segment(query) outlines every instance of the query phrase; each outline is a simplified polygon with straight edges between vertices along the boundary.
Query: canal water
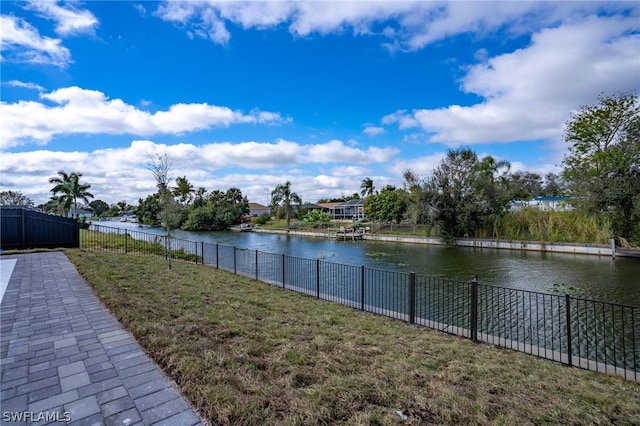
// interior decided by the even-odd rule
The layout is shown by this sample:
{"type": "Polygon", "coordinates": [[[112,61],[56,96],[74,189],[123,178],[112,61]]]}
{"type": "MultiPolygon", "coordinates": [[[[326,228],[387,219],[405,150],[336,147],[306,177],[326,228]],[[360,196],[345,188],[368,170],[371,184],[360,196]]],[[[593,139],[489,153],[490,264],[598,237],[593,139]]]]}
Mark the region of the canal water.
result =
{"type": "MultiPolygon", "coordinates": [[[[172,237],[193,241],[200,241],[310,259],[319,259],[330,262],[387,270],[413,272],[417,274],[470,282],[477,274],[479,282],[498,286],[556,294],[563,294],[608,302],[640,306],[640,259],[603,256],[470,248],[447,247],[417,244],[366,241],[346,242],[326,239],[251,232],[193,232],[173,230],[172,237]]],[[[165,231],[155,228],[141,227],[136,224],[117,222],[97,222],[95,224],[163,235],[165,231]]]]}

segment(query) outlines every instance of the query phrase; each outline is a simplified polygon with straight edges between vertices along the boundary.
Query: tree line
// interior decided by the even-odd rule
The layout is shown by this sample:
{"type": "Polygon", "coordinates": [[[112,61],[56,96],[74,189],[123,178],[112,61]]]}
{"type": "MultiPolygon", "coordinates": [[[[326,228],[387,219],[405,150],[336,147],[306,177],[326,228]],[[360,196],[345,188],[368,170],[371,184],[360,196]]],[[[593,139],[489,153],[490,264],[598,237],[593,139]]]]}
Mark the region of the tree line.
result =
{"type": "MultiPolygon", "coordinates": [[[[497,220],[507,214],[513,206],[519,202],[523,203],[540,196],[554,197],[566,193],[568,186],[561,176],[549,172],[544,179],[537,173],[517,171],[511,174],[509,162],[495,160],[491,155],[480,159],[476,153],[468,147],[455,150],[449,150],[432,175],[423,177],[408,169],[403,172],[403,189],[389,185],[367,197],[364,204],[364,215],[375,221],[400,223],[401,220],[406,220],[415,225],[437,226],[440,234],[445,240],[461,237],[492,236],[497,237],[497,220]]],[[[363,180],[363,188],[369,181],[363,180]]]]}
{"type": "Polygon", "coordinates": [[[249,213],[249,201],[242,193],[240,189],[234,187],[224,191],[218,190],[208,191],[203,187],[195,188],[188,180],[186,176],[178,177],[175,181],[175,186],[172,186],[172,179],[170,175],[171,165],[166,155],[158,155],[149,164],[149,169],[156,180],[157,192],[139,200],[139,204],[135,212],[138,222],[155,226],[162,226],[169,230],[177,228],[193,231],[212,231],[225,230],[249,213]]]}
{"type": "MultiPolygon", "coordinates": [[[[391,222],[407,219],[414,224],[438,226],[440,235],[446,240],[460,237],[489,236],[498,237],[497,227],[499,220],[508,214],[515,201],[526,201],[538,196],[564,196],[567,205],[584,215],[610,222],[613,235],[640,244],[640,105],[636,94],[620,94],[608,97],[600,96],[598,104],[581,107],[565,124],[564,140],[571,145],[563,161],[563,170],[560,175],[548,174],[544,180],[537,173],[523,172],[510,173],[510,163],[487,156],[481,159],[469,147],[449,151],[430,177],[422,177],[410,170],[405,170],[403,188],[388,186],[368,197],[364,206],[364,213],[371,219],[391,222]]],[[[364,189],[372,186],[369,178],[361,182],[364,189]]]]}
{"type": "MultiPolygon", "coordinates": [[[[587,216],[608,221],[615,236],[640,244],[640,105],[636,94],[620,94],[611,96],[600,96],[598,104],[580,107],[565,124],[564,140],[569,144],[569,151],[562,163],[562,174],[549,173],[545,176],[525,171],[511,172],[510,163],[488,156],[481,158],[469,147],[449,150],[430,176],[421,176],[409,169],[403,172],[403,187],[386,186],[378,192],[371,178],[362,179],[359,194],[318,201],[346,201],[364,197],[364,214],[371,220],[382,222],[408,221],[412,224],[434,226],[445,241],[460,237],[498,236],[498,223],[511,212],[515,202],[530,200],[538,196],[564,196],[567,205],[587,216]]],[[[248,198],[237,188],[208,191],[202,187],[195,189],[184,175],[172,181],[168,157],[159,155],[148,164],[157,184],[157,192],[139,200],[135,215],[140,223],[189,230],[224,230],[237,223],[250,212],[248,198]]],[[[98,215],[113,214],[132,207],[123,202],[110,206],[100,200],[88,201],[94,196],[89,191],[91,185],[80,182],[82,174],[60,171],[57,176],[50,178],[52,198],[40,207],[49,212],[65,215],[78,210],[78,201],[84,201],[98,215]]],[[[304,212],[301,208],[302,200],[288,182],[276,186],[271,193],[271,213],[285,218],[288,228],[295,211],[299,219],[309,222],[326,222],[331,218],[317,212],[304,212]]],[[[19,192],[3,191],[0,195],[0,205],[33,205],[32,201],[19,192]]]]}

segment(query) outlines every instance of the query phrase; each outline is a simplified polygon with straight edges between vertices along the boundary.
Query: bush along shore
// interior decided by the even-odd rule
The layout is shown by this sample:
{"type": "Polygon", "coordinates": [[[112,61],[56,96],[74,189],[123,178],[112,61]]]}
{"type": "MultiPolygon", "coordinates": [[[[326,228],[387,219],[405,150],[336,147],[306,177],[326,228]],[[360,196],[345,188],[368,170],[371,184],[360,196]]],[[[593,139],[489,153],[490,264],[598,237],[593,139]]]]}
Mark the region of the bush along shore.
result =
{"type": "Polygon", "coordinates": [[[102,251],[73,249],[65,251],[102,300],[211,424],[246,425],[281,424],[513,424],[640,424],[640,384],[615,376],[575,369],[528,355],[455,337],[298,294],[206,266],[176,261],[170,270],[163,259],[102,251]]]}

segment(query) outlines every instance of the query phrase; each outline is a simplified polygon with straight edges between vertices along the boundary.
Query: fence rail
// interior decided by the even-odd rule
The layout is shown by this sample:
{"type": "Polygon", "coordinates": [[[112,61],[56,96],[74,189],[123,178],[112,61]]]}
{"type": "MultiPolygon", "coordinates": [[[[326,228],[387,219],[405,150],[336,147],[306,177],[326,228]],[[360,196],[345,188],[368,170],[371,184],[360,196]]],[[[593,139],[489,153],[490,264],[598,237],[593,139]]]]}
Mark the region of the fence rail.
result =
{"type": "Polygon", "coordinates": [[[167,256],[167,247],[171,248],[172,256],[209,265],[216,268],[325,300],[333,301],[358,309],[432,328],[440,331],[507,348],[589,370],[618,374],[629,380],[640,381],[640,307],[496,286],[474,281],[464,282],[419,275],[409,272],[399,272],[328,262],[223,245],[174,239],[146,233],[92,225],[82,240],[82,248],[108,247],[126,252],[167,256]]]}

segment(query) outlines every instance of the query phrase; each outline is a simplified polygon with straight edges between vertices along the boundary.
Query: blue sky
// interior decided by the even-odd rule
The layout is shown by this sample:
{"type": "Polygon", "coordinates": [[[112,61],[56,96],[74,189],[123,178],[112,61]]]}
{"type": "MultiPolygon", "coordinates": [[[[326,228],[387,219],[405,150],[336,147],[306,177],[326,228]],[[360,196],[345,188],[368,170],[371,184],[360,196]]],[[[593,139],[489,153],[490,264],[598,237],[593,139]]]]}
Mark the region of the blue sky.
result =
{"type": "Polygon", "coordinates": [[[238,187],[252,201],[266,204],[269,192],[278,184],[291,181],[293,190],[307,202],[359,192],[361,181],[370,176],[378,189],[388,184],[401,186],[403,169],[428,176],[448,149],[470,146],[481,156],[489,155],[512,162],[512,170],[558,173],[568,146],[562,139],[563,125],[580,106],[597,102],[598,95],[640,91],[640,2],[526,2],[456,1],[452,2],[310,1],[219,2],[190,0],[165,2],[129,1],[61,2],[51,1],[1,2],[0,190],[20,191],[39,204],[50,197],[48,178],[62,170],[82,173],[96,198],[111,204],[123,200],[133,204],[156,190],[148,164],[157,155],[168,155],[173,177],[185,176],[195,186],[210,190],[238,187]]]}

